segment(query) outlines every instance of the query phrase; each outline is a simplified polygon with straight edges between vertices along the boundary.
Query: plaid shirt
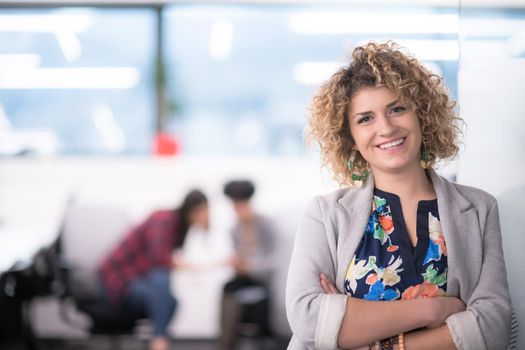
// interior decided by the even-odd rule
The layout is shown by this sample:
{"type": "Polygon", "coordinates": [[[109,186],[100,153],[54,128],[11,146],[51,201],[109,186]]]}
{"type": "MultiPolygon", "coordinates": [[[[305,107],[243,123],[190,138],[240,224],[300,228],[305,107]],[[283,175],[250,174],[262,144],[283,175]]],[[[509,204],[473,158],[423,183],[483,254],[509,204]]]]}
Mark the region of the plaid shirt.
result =
{"type": "Polygon", "coordinates": [[[102,263],[99,269],[99,277],[106,290],[107,296],[111,303],[118,304],[122,301],[128,286],[132,281],[144,275],[153,269],[160,267],[170,269],[172,265],[172,252],[181,237],[175,227],[178,223],[178,218],[175,211],[171,210],[155,211],[146,221],[131,230],[102,263]]]}

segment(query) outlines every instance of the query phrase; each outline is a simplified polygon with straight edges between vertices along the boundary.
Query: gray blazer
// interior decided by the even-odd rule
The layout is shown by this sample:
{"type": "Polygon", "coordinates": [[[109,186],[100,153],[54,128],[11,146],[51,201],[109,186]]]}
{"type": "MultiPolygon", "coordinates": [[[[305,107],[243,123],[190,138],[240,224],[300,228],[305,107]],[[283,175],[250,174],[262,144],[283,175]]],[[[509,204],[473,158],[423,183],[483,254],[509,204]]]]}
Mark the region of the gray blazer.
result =
{"type": "MultiPolygon", "coordinates": [[[[448,258],[447,295],[459,297],[467,306],[467,310],[450,316],[446,321],[457,348],[473,350],[496,349],[506,349],[509,341],[511,318],[511,305],[502,246],[497,202],[493,196],[478,189],[451,183],[430,169],[428,172],[437,195],[440,220],[447,244],[448,258]]],[[[334,281],[338,290],[343,290],[345,276],[348,266],[363,235],[371,210],[374,184],[371,175],[361,189],[343,189],[312,199],[298,228],[289,269],[286,292],[286,309],[293,336],[288,349],[337,349],[337,337],[345,311],[347,297],[342,294],[325,294],[319,285],[319,274],[323,272],[334,281]]]]}

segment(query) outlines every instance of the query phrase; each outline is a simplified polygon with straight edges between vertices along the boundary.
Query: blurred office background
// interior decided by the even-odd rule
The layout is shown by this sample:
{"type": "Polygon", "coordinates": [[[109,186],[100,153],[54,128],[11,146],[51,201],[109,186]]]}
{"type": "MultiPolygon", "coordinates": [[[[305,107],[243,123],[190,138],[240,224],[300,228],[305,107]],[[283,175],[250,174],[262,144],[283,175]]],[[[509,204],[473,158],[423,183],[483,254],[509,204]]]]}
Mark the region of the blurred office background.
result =
{"type": "MultiPolygon", "coordinates": [[[[274,279],[273,326],[284,339],[290,334],[284,311],[284,284],[295,226],[309,197],[337,188],[329,173],[321,169],[316,149],[305,147],[302,137],[309,101],[319,84],[347,60],[353,47],[370,40],[394,39],[444,78],[468,125],[459,159],[438,169],[446,177],[487,190],[499,199],[509,276],[516,312],[525,324],[523,269],[518,259],[525,244],[525,159],[525,100],[522,95],[525,78],[525,0],[360,1],[270,0],[204,1],[80,1],[5,1],[0,2],[0,272],[6,272],[17,262],[30,264],[37,250],[52,243],[61,230],[67,210],[73,205],[119,209],[135,224],[156,208],[175,206],[190,188],[200,187],[211,197],[211,231],[203,238],[196,233],[184,254],[201,261],[230,254],[229,230],[235,218],[222,190],[223,183],[233,178],[246,177],[257,183],[256,208],[275,219],[280,228],[279,270],[274,279]]],[[[219,299],[222,285],[232,271],[224,270],[198,274],[176,273],[174,286],[181,306],[170,328],[175,339],[214,339],[219,333],[219,299]]],[[[59,314],[59,301],[52,296],[38,296],[23,304],[34,333],[41,338],[85,339],[87,331],[63,321],[59,314]]],[[[96,247],[96,233],[79,241],[81,259],[90,259],[89,247],[96,247]]],[[[525,348],[523,333],[517,348],[525,348]]]]}

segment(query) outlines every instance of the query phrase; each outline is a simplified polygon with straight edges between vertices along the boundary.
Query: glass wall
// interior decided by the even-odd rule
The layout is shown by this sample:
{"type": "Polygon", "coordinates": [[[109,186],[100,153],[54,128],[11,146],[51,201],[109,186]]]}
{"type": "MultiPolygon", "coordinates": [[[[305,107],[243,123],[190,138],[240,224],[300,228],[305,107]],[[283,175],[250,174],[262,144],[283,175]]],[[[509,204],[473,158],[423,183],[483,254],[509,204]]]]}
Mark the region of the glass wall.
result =
{"type": "Polygon", "coordinates": [[[159,91],[166,96],[165,113],[161,113],[164,140],[177,146],[172,153],[215,155],[302,155],[306,153],[302,136],[309,100],[321,82],[346,61],[353,47],[369,40],[396,40],[444,76],[451,90],[456,94],[458,58],[458,12],[456,7],[434,7],[422,5],[373,7],[360,5],[300,6],[239,4],[235,5],[175,4],[162,8],[162,48],[164,65],[156,67],[157,22],[154,8],[120,8],[0,9],[0,154],[150,154],[154,148],[157,107],[155,94],[159,91]],[[167,81],[166,91],[159,90],[155,83],[167,81]]]}
{"type": "Polygon", "coordinates": [[[167,61],[171,91],[171,104],[175,106],[169,126],[172,133],[179,136],[185,152],[193,154],[253,154],[292,155],[305,153],[302,136],[309,100],[321,82],[348,60],[352,48],[369,40],[394,40],[427,62],[432,69],[444,75],[451,89],[456,93],[457,68],[459,53],[457,40],[458,20],[457,8],[408,7],[324,6],[241,6],[175,5],[165,10],[167,61]]]}
{"type": "Polygon", "coordinates": [[[48,9],[0,10],[0,155],[30,154],[95,154],[150,153],[155,117],[155,101],[153,80],[156,18],[152,9],[48,9]]]}

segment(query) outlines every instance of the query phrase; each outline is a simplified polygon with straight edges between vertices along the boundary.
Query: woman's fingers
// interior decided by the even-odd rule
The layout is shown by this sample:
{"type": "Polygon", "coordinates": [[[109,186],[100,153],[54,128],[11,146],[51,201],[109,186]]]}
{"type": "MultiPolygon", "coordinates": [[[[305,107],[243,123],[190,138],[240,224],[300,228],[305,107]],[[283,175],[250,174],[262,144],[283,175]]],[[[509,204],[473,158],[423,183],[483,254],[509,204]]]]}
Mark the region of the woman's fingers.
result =
{"type": "Polygon", "coordinates": [[[330,294],[337,294],[340,292],[335,287],[333,282],[323,273],[321,273],[320,276],[320,282],[321,286],[325,292],[325,293],[330,294]]]}
{"type": "Polygon", "coordinates": [[[320,281],[321,286],[323,290],[326,294],[330,294],[330,290],[328,286],[324,280],[322,278],[320,281]]]}
{"type": "Polygon", "coordinates": [[[320,275],[320,284],[322,288],[325,293],[329,294],[331,293],[330,290],[329,285],[326,280],[326,276],[322,273],[320,275]]]}

